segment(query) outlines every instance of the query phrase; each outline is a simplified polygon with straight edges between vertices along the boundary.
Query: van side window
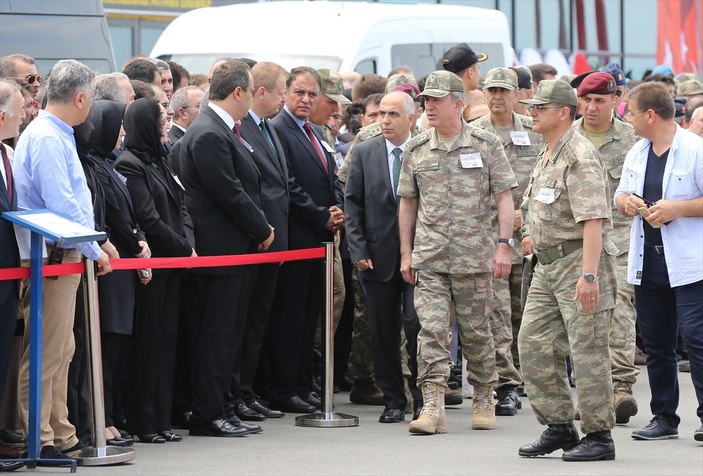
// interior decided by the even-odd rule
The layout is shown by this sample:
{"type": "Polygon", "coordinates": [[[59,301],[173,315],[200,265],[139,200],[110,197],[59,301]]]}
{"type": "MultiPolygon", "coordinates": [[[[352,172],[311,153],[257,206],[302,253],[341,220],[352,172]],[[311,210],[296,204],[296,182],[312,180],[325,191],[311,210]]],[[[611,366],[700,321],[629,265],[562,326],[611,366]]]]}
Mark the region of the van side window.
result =
{"type": "Polygon", "coordinates": [[[357,72],[361,74],[370,73],[377,73],[376,60],[372,58],[368,58],[363,60],[358,63],[354,69],[357,72]]]}

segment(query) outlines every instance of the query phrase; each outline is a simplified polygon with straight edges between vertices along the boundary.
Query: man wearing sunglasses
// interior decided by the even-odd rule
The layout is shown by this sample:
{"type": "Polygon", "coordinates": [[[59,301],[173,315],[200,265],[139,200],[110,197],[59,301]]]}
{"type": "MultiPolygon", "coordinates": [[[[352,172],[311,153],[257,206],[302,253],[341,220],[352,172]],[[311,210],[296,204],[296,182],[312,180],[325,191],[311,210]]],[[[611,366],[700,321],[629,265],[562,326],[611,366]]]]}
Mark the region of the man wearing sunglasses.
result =
{"type": "Polygon", "coordinates": [[[41,79],[36,67],[34,58],[21,54],[13,54],[4,57],[0,57],[0,77],[12,79],[20,79],[25,81],[30,84],[32,97],[34,100],[40,87],[41,79]]]}
{"type": "Polygon", "coordinates": [[[613,254],[617,251],[607,235],[611,229],[611,197],[601,158],[591,143],[572,128],[577,104],[576,94],[567,82],[560,80],[542,80],[533,99],[523,100],[533,120],[533,130],[542,134],[548,142],[539,155],[522,203],[524,254],[534,253],[538,260],[528,295],[518,339],[522,373],[533,410],[540,423],[549,426],[536,441],[519,449],[519,455],[528,457],[541,456],[563,448],[562,459],[566,461],[611,460],[615,458],[615,448],[610,432],[615,423],[608,341],[610,315],[614,304],[616,287],[613,254]],[[574,424],[575,410],[566,376],[565,358],[571,355],[581,411],[581,427],[586,436],[581,440],[574,424]]]}

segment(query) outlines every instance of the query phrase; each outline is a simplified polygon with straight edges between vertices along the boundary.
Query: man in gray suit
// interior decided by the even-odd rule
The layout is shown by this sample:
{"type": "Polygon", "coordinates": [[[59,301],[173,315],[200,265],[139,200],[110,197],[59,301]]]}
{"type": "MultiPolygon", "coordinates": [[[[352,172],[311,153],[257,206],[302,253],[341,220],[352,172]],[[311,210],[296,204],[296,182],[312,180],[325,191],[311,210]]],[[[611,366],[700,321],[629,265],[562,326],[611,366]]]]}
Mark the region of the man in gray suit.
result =
{"type": "Polygon", "coordinates": [[[397,213],[398,201],[396,193],[404,150],[415,124],[415,106],[411,96],[402,92],[391,92],[380,101],[379,114],[382,134],[358,145],[351,152],[345,199],[346,230],[352,262],[359,271],[366,296],[376,381],[384,396],[385,409],[379,420],[382,423],[396,423],[403,420],[406,403],[400,353],[400,332],[402,323],[409,342],[416,343],[419,326],[412,302],[412,286],[405,284],[401,276],[399,259],[400,247],[397,213]],[[401,320],[401,311],[404,305],[404,312],[401,320]]]}

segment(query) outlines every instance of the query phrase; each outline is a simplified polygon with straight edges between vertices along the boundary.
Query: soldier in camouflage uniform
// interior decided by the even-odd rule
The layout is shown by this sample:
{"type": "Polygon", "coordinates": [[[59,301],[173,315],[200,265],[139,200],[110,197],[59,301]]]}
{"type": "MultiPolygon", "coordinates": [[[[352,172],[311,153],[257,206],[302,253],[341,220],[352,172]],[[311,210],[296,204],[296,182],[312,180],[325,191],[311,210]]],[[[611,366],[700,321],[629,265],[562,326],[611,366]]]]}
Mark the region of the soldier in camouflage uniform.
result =
{"type": "MultiPolygon", "coordinates": [[[[632,218],[620,214],[612,201],[612,240],[619,251],[616,260],[617,282],[617,297],[611,320],[609,340],[610,358],[614,392],[613,399],[616,418],[616,423],[627,423],[638,411],[637,402],[632,394],[632,386],[636,381],[639,371],[634,362],[635,352],[635,324],[634,287],[627,282],[629,236],[632,218]]],[[[619,120],[613,119],[614,107],[616,103],[616,83],[610,73],[594,72],[582,79],[577,92],[583,117],[574,122],[573,128],[588,139],[598,149],[603,161],[611,192],[617,189],[622,172],[625,156],[637,140],[632,126],[619,120]]]]}
{"type": "Polygon", "coordinates": [[[520,456],[539,456],[564,448],[562,459],[566,461],[610,460],[615,458],[615,447],[610,433],[614,420],[608,340],[610,315],[614,304],[616,287],[613,255],[618,251],[609,239],[611,211],[611,195],[600,156],[591,143],[571,127],[576,110],[577,98],[571,86],[563,80],[542,80],[533,99],[525,100],[533,120],[533,130],[542,134],[548,142],[539,157],[523,200],[523,253],[535,253],[538,260],[528,295],[518,339],[522,372],[530,402],[538,421],[548,427],[536,441],[519,449],[520,456]],[[581,428],[586,435],[581,441],[573,422],[575,411],[566,374],[565,358],[571,355],[581,410],[581,428]]]}
{"type": "Polygon", "coordinates": [[[401,247],[401,272],[408,283],[415,283],[415,305],[421,326],[418,338],[418,383],[422,390],[424,405],[419,418],[410,424],[409,432],[430,434],[447,432],[443,400],[452,363],[450,348],[450,305],[454,302],[464,358],[468,359],[468,382],[474,386],[472,429],[495,429],[493,389],[498,377],[495,368],[495,349],[490,328],[492,278],[505,279],[510,273],[511,250],[508,244],[496,244],[493,238],[490,217],[492,196],[498,205],[500,236],[507,239],[513,233],[514,209],[511,190],[517,183],[498,136],[464,123],[462,116],[464,100],[462,79],[450,71],[437,71],[429,75],[424,92],[427,116],[432,128],[413,138],[407,144],[397,193],[401,198],[399,216],[401,247]]]}
{"type": "MultiPolygon", "coordinates": [[[[498,375],[496,415],[513,416],[521,406],[516,388],[523,383],[511,350],[513,343],[517,341],[517,335],[522,317],[521,304],[522,262],[523,258],[521,248],[516,245],[520,242],[519,228],[522,221],[519,208],[539,151],[544,141],[542,136],[532,131],[532,119],[513,112],[513,103],[517,102],[518,77],[516,72],[509,68],[494,68],[488,72],[484,84],[484,90],[491,113],[475,121],[472,125],[497,135],[500,139],[518,183],[518,187],[512,189],[513,202],[515,211],[515,224],[508,244],[513,248],[511,273],[507,280],[493,280],[493,308],[491,316],[491,326],[496,352],[496,362],[498,375]]],[[[491,216],[495,241],[500,239],[499,233],[497,209],[494,204],[491,208],[491,216]]]]}

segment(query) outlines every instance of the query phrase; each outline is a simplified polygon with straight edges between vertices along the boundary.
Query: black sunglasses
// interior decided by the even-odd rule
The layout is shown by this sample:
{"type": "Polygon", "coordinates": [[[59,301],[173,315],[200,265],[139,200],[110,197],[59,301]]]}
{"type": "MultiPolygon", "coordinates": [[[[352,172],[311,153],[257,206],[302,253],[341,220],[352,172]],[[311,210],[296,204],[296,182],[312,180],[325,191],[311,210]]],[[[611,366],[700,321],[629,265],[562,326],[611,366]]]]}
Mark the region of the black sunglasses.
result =
{"type": "Polygon", "coordinates": [[[28,84],[32,85],[35,81],[39,83],[41,82],[41,76],[39,75],[35,75],[32,74],[28,75],[24,78],[17,78],[26,80],[28,84]]]}

